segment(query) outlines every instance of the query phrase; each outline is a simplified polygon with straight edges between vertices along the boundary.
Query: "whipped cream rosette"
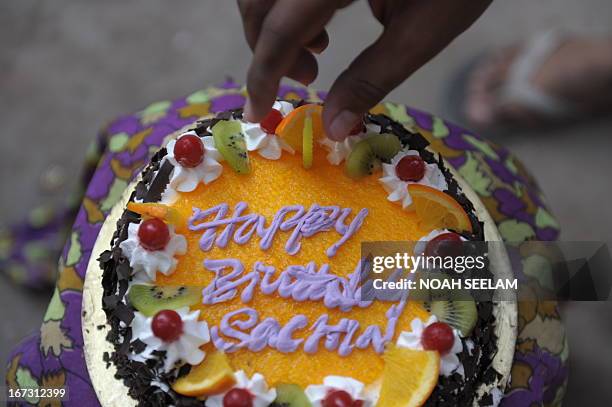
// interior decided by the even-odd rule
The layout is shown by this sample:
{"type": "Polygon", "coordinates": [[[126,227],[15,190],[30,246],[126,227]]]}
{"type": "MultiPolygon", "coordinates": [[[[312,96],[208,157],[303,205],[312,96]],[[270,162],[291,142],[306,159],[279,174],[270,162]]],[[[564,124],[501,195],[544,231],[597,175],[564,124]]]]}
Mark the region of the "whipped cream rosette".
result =
{"type": "Polygon", "coordinates": [[[174,367],[176,363],[181,361],[192,365],[196,365],[202,362],[205,357],[205,353],[199,348],[210,341],[210,335],[206,322],[197,320],[201,311],[196,311],[190,312],[188,307],[176,309],[176,312],[181,319],[182,323],[182,328],[178,336],[171,341],[163,340],[156,335],[153,328],[154,321],[154,317],[148,317],[136,311],[132,326],[132,336],[146,345],[145,349],[139,353],[130,353],[128,357],[134,360],[140,361],[144,361],[155,357],[155,352],[165,352],[165,357],[163,369],[166,373],[174,367]]]}
{"type": "Polygon", "coordinates": [[[398,164],[406,157],[414,157],[419,156],[419,152],[414,150],[401,151],[394,156],[390,163],[382,165],[383,175],[380,180],[388,194],[388,199],[393,202],[399,202],[405,210],[412,206],[413,200],[408,189],[409,184],[414,183],[428,186],[441,191],[447,190],[448,186],[444,175],[436,163],[424,163],[424,175],[417,180],[402,179],[397,170],[398,164]]]}

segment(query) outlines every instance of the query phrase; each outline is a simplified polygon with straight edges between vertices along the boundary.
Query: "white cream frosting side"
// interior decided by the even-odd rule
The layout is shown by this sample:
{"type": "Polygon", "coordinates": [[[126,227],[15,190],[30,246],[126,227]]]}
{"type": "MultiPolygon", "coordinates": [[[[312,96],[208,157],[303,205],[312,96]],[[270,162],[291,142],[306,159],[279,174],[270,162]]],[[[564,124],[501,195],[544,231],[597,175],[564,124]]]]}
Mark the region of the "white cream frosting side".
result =
{"type": "Polygon", "coordinates": [[[170,239],[164,250],[150,251],[141,246],[138,232],[140,224],[131,223],[128,227],[128,237],[119,246],[126,257],[129,261],[135,275],[139,277],[138,281],[149,281],[154,282],[156,279],[156,273],[159,272],[165,275],[170,275],[175,269],[177,264],[177,260],[175,256],[185,254],[187,250],[187,243],[185,237],[179,234],[175,233],[173,226],[169,225],[170,239]]]}
{"type": "MultiPolygon", "coordinates": [[[[223,166],[219,163],[224,160],[222,156],[216,148],[212,136],[206,136],[201,138],[204,148],[204,154],[203,161],[197,166],[192,168],[184,167],[177,162],[174,155],[174,148],[176,140],[171,140],[167,145],[167,154],[163,159],[169,161],[174,167],[167,190],[173,190],[181,192],[190,192],[196,189],[199,183],[208,184],[218,178],[222,174],[223,166]]],[[[178,137],[177,140],[184,136],[189,135],[198,135],[193,131],[189,131],[178,137]]],[[[172,201],[167,196],[165,201],[172,201]]]]}
{"type": "Polygon", "coordinates": [[[328,150],[327,159],[333,165],[338,165],[345,161],[356,144],[370,135],[378,134],[380,131],[380,126],[373,124],[366,124],[366,132],[361,132],[357,134],[346,137],[343,141],[337,142],[326,137],[318,141],[320,145],[321,145],[328,150]]]}
{"type": "Polygon", "coordinates": [[[205,352],[200,349],[201,346],[209,342],[210,338],[208,326],[206,322],[198,320],[200,312],[199,310],[191,312],[187,306],[176,310],[183,322],[183,331],[179,338],[172,342],[165,342],[154,335],[151,325],[154,317],[147,317],[139,312],[135,312],[135,317],[131,324],[133,339],[139,339],[147,345],[144,351],[139,354],[129,354],[130,359],[139,361],[143,361],[156,357],[151,353],[154,351],[166,351],[166,356],[164,366],[164,371],[168,372],[180,361],[195,365],[201,363],[205,357],[205,352]]]}
{"type": "MultiPolygon", "coordinates": [[[[261,374],[255,373],[250,380],[244,371],[241,370],[234,373],[236,384],[232,387],[235,388],[246,389],[253,397],[253,407],[268,407],[276,398],[276,389],[269,389],[264,377],[261,374]]],[[[206,398],[206,405],[210,407],[223,407],[223,398],[227,392],[206,398]]]]}
{"type": "Polygon", "coordinates": [[[363,383],[350,377],[338,376],[328,376],[325,377],[322,385],[309,385],[305,390],[305,394],[311,403],[313,407],[321,407],[323,402],[329,391],[336,390],[342,390],[348,393],[354,401],[359,400],[363,400],[363,407],[369,407],[373,406],[374,402],[368,398],[366,392],[364,391],[365,387],[363,383]]]}
{"type": "MultiPolygon", "coordinates": [[[[283,150],[287,151],[293,154],[294,150],[284,141],[279,137],[274,134],[266,133],[261,127],[259,123],[245,122],[241,122],[243,135],[244,134],[246,146],[248,151],[256,151],[264,158],[272,160],[276,160],[280,158],[283,150]]],[[[283,101],[276,101],[272,107],[279,111],[283,117],[290,113],[294,109],[291,103],[283,101]]]]}
{"type": "Polygon", "coordinates": [[[403,157],[413,155],[419,155],[418,151],[414,150],[402,150],[392,159],[390,164],[382,163],[383,177],[379,180],[388,193],[388,200],[394,202],[400,202],[404,209],[410,209],[412,203],[412,199],[408,191],[408,184],[419,184],[428,186],[443,191],[449,189],[443,173],[436,164],[425,163],[425,172],[424,177],[420,180],[415,182],[411,181],[404,181],[399,178],[396,173],[396,166],[403,157]]]}
{"type": "MultiPolygon", "coordinates": [[[[411,331],[402,331],[400,334],[396,343],[398,346],[416,350],[423,350],[421,339],[425,328],[438,320],[433,314],[425,323],[421,320],[417,318],[413,319],[411,323],[411,331]]],[[[440,356],[440,375],[449,376],[456,372],[464,377],[464,368],[458,358],[457,354],[461,352],[463,348],[458,330],[453,329],[454,340],[452,348],[445,354],[440,356]]]]}

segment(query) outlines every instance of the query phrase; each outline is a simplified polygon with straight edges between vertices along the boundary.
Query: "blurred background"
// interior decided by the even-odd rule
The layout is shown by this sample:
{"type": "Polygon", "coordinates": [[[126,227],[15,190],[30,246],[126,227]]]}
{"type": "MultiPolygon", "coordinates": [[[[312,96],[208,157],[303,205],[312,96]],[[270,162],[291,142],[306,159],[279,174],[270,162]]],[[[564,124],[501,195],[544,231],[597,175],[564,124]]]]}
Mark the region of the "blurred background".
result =
{"type": "MultiPolygon", "coordinates": [[[[230,76],[243,83],[251,54],[244,40],[239,15],[234,1],[194,0],[69,1],[3,0],[0,4],[0,188],[0,222],[12,222],[25,215],[28,207],[44,200],[56,200],[75,184],[87,146],[99,128],[116,115],[140,109],[152,102],[185,95],[230,76]]],[[[564,240],[612,241],[612,191],[610,177],[612,170],[612,121],[604,119],[548,131],[492,132],[488,135],[514,152],[536,176],[562,226],[564,240]]],[[[516,0],[495,2],[480,20],[446,50],[387,97],[461,123],[448,95],[453,79],[476,56],[548,28],[562,27],[582,34],[610,29],[612,5],[609,0],[516,0]]],[[[571,357],[570,384],[566,405],[607,405],[612,397],[612,352],[608,351],[612,332],[612,306],[608,303],[571,303],[566,308],[571,357]]],[[[360,1],[337,15],[329,26],[331,45],[320,58],[320,78],[312,85],[324,90],[359,51],[376,38],[382,28],[371,18],[366,2],[360,1]]],[[[5,361],[10,348],[23,337],[38,328],[51,292],[31,292],[14,287],[6,276],[0,274],[0,360],[5,361]]],[[[0,368],[0,384],[5,372],[0,368]]]]}

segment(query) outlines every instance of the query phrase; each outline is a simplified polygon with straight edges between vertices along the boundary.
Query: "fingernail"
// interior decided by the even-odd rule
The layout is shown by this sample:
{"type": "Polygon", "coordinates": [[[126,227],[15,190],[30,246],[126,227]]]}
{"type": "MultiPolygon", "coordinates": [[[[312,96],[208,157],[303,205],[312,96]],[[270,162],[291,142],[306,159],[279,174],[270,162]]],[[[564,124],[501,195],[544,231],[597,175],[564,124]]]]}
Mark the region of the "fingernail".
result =
{"type": "Polygon", "coordinates": [[[252,119],[252,106],[251,101],[249,97],[247,97],[246,104],[245,102],[243,113],[244,118],[248,121],[250,122],[254,121],[252,119]]]}
{"type": "Polygon", "coordinates": [[[359,119],[358,115],[348,110],[344,110],[337,115],[333,120],[330,126],[330,131],[332,133],[328,135],[330,139],[337,141],[341,141],[347,137],[354,126],[355,126],[359,119]]]}

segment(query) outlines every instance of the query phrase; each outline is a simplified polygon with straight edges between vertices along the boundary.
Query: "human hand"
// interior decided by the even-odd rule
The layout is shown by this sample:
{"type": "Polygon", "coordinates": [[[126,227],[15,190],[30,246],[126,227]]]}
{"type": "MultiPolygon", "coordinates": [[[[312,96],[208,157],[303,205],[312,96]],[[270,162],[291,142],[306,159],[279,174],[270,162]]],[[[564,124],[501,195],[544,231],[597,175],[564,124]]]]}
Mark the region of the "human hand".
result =
{"type": "MultiPolygon", "coordinates": [[[[492,0],[369,0],[372,13],[384,26],[384,31],[376,41],[355,58],[346,70],[339,75],[330,90],[323,111],[323,121],[328,137],[338,141],[344,139],[367,111],[379,102],[391,91],[442,50],[456,37],[471,25],[487,8],[492,0]]],[[[247,41],[254,53],[247,77],[247,89],[249,94],[244,113],[247,120],[258,122],[268,113],[275,99],[281,78],[286,76],[308,85],[316,78],[319,69],[313,54],[323,52],[330,42],[325,27],[336,12],[350,4],[354,0],[238,0],[247,41]]]]}

